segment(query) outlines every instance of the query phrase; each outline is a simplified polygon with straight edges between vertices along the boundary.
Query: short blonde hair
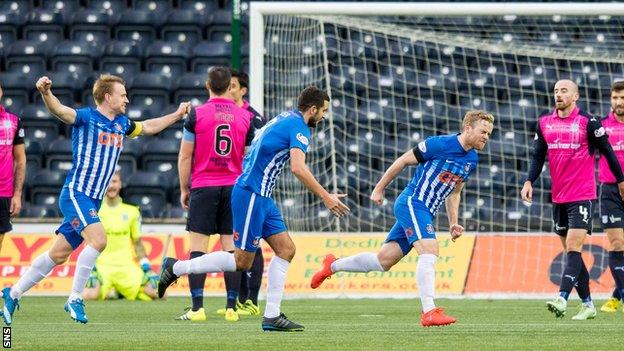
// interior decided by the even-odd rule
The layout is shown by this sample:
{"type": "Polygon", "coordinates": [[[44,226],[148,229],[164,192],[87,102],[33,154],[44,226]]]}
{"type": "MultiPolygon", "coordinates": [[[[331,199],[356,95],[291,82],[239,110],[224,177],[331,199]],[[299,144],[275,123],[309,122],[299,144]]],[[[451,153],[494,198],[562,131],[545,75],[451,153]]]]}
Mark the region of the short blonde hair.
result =
{"type": "Polygon", "coordinates": [[[467,125],[474,126],[474,123],[480,120],[484,120],[491,123],[494,123],[494,116],[482,110],[470,110],[472,111],[468,111],[464,117],[462,124],[462,128],[465,128],[467,125]]]}
{"type": "Polygon", "coordinates": [[[109,94],[112,93],[114,83],[119,83],[125,85],[124,81],[121,77],[113,75],[107,74],[102,74],[95,82],[93,86],[92,94],[96,104],[101,104],[105,98],[105,94],[109,94]]]}

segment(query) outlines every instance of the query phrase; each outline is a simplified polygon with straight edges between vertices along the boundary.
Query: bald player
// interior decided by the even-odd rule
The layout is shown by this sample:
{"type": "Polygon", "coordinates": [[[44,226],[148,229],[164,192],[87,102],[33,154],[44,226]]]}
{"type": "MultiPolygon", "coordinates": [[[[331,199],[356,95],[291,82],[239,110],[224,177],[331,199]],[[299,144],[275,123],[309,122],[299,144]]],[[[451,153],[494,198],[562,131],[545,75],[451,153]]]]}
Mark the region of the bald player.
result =
{"type": "Polygon", "coordinates": [[[607,134],[601,124],[600,120],[581,110],[575,105],[579,98],[578,86],[570,80],[561,80],[556,83],[553,91],[556,104],[554,111],[544,114],[539,118],[534,143],[534,151],[527,178],[521,192],[522,199],[527,202],[532,202],[532,185],[540,175],[546,156],[548,159],[552,184],[553,219],[555,232],[560,238],[566,253],[566,265],[563,272],[558,297],[546,303],[549,311],[562,318],[566,312],[568,297],[575,286],[583,303],[579,311],[572,319],[577,320],[593,319],[596,315],[596,310],[591,299],[589,284],[589,274],[581,255],[583,244],[587,234],[591,235],[592,225],[593,204],[596,199],[595,160],[594,154],[597,150],[603,155],[615,178],[620,196],[624,193],[624,176],[616,155],[609,143],[607,134]]]}

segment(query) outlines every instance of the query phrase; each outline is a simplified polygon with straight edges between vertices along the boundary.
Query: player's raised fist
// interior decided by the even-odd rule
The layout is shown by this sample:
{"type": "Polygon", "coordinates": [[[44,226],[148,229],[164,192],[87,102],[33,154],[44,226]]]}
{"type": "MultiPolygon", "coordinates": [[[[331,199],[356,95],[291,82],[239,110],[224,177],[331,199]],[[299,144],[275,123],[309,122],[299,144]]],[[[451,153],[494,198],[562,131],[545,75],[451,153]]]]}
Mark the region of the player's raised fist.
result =
{"type": "Polygon", "coordinates": [[[374,189],[370,197],[370,198],[374,203],[378,205],[382,205],[383,204],[384,196],[384,191],[379,191],[376,189],[374,189]]]}
{"type": "Polygon", "coordinates": [[[191,103],[187,101],[187,102],[181,102],[176,112],[177,115],[181,118],[182,118],[190,112],[191,107],[191,103]]]}
{"type": "Polygon", "coordinates": [[[451,238],[453,242],[463,234],[464,230],[463,226],[462,226],[458,224],[454,224],[450,226],[450,230],[451,238]]]}
{"type": "Polygon", "coordinates": [[[46,76],[43,76],[37,81],[36,86],[37,90],[41,93],[44,94],[50,91],[52,85],[52,81],[46,76]]]}

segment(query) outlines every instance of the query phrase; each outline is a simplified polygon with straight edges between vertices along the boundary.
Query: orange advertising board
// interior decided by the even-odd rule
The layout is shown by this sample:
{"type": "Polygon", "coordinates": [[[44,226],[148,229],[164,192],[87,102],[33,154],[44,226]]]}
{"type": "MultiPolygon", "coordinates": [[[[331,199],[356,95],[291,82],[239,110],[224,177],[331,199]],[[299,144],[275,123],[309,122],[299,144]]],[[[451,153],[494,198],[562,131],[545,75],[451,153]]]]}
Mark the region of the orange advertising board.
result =
{"type": "MultiPolygon", "coordinates": [[[[376,252],[382,247],[385,238],[385,234],[300,234],[294,233],[292,237],[297,247],[297,253],[288,270],[285,289],[285,294],[305,295],[342,295],[365,296],[381,295],[386,296],[415,295],[417,291],[415,271],[417,259],[416,253],[412,252],[388,272],[350,273],[341,273],[329,280],[319,289],[313,291],[309,286],[310,278],[319,267],[322,260],[327,253],[333,253],[339,257],[366,251],[376,252]]],[[[35,257],[48,249],[56,237],[49,234],[17,234],[11,233],[5,237],[0,260],[0,286],[12,285],[26,269],[35,257]]],[[[469,262],[475,240],[474,236],[466,236],[454,244],[445,236],[441,236],[440,256],[436,268],[436,291],[441,294],[460,294],[466,280],[469,262]]],[[[180,258],[188,258],[189,248],[188,236],[183,234],[168,234],[150,233],[142,237],[148,258],[151,262],[153,270],[158,271],[165,247],[168,246],[167,255],[180,258]]],[[[29,294],[51,295],[56,294],[66,294],[70,291],[77,257],[83,247],[79,247],[71,256],[66,264],[56,267],[48,277],[30,291],[29,294]]],[[[223,295],[225,290],[222,273],[208,274],[204,291],[208,295],[223,295]]],[[[186,278],[182,278],[168,290],[170,295],[188,295],[188,284],[186,278]]],[[[264,243],[265,272],[273,253],[264,243]]],[[[220,250],[219,246],[213,246],[211,250],[220,250]]],[[[210,243],[219,242],[214,239],[210,243]]]]}
{"type": "MultiPolygon", "coordinates": [[[[476,242],[464,293],[557,293],[565,261],[565,254],[560,239],[555,235],[506,235],[496,236],[478,236],[476,242]]],[[[588,237],[583,248],[582,257],[590,273],[590,288],[593,293],[610,293],[613,289],[614,283],[608,267],[608,238],[603,235],[594,235],[588,237]]]]}

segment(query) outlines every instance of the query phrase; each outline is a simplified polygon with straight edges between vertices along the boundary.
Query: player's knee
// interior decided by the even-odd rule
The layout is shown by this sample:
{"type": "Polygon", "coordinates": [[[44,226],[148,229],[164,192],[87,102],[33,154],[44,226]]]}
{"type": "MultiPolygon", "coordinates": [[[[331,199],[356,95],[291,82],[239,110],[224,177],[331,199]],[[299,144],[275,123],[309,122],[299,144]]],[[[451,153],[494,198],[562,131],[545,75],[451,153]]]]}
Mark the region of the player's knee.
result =
{"type": "Polygon", "coordinates": [[[104,236],[99,236],[93,237],[88,244],[98,251],[101,252],[106,248],[107,242],[105,234],[104,236]]]}
{"type": "Polygon", "coordinates": [[[294,244],[292,244],[285,247],[279,252],[278,257],[279,257],[289,262],[291,262],[294,257],[296,252],[296,248],[294,244]]]}
{"type": "Polygon", "coordinates": [[[621,238],[615,238],[610,242],[611,250],[612,251],[624,251],[624,240],[621,238]]]}
{"type": "Polygon", "coordinates": [[[50,258],[56,265],[60,265],[64,264],[67,260],[71,252],[69,253],[53,251],[50,251],[48,254],[50,258]]]}

